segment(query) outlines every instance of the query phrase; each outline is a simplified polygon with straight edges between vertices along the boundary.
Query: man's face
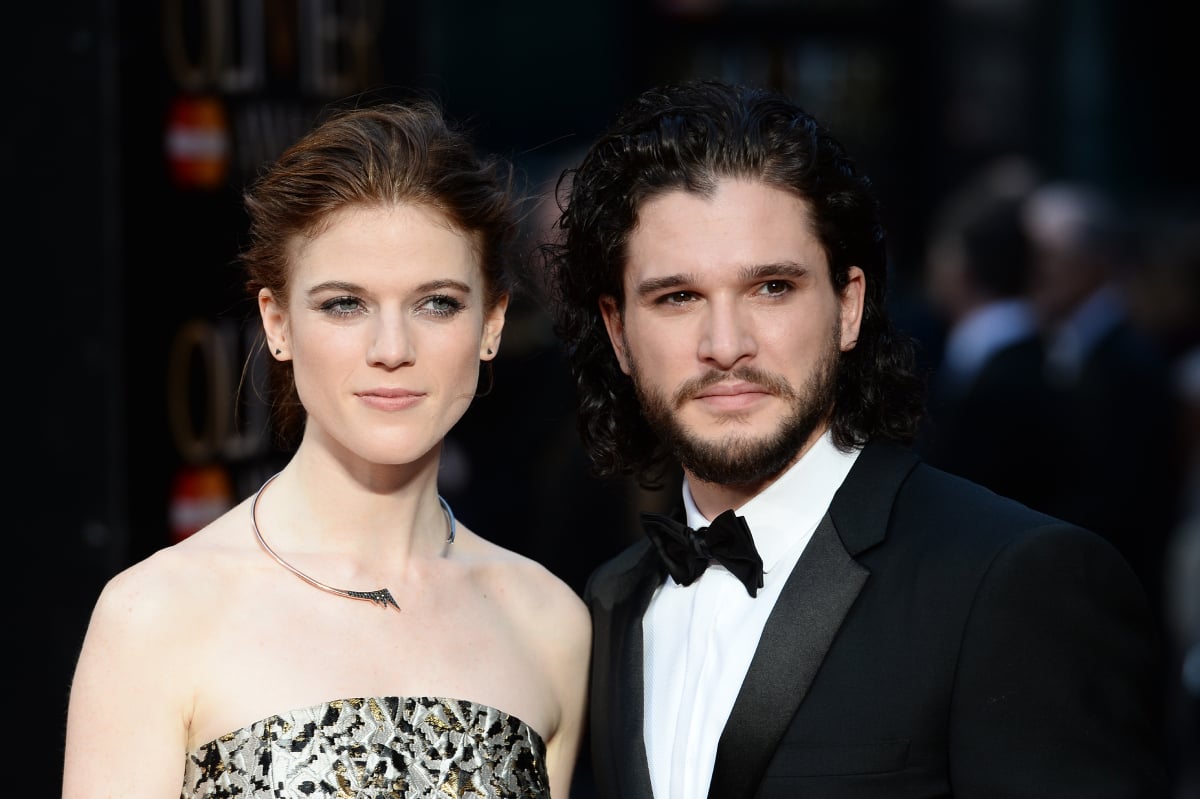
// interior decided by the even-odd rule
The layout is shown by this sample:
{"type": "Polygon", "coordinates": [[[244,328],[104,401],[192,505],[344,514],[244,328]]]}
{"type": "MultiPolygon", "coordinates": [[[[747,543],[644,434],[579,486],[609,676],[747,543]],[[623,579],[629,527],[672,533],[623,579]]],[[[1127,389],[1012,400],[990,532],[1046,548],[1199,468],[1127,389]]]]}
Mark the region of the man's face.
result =
{"type": "Polygon", "coordinates": [[[748,486],[771,479],[798,458],[826,429],[833,402],[839,353],[856,345],[866,283],[861,269],[851,267],[849,285],[839,294],[832,285],[825,253],[812,229],[808,205],[796,196],[758,181],[722,179],[711,198],[678,189],[645,202],[630,238],[624,279],[625,305],[620,310],[612,297],[602,301],[601,309],[621,367],[632,378],[648,422],[673,449],[691,478],[726,485],[748,486]]]}

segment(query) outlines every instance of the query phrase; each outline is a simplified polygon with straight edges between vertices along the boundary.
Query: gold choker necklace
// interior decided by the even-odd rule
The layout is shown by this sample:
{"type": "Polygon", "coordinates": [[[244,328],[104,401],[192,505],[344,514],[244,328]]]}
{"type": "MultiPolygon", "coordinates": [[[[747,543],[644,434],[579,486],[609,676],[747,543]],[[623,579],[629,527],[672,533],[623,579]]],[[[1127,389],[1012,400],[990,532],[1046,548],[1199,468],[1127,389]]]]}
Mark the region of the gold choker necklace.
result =
{"type": "MultiPolygon", "coordinates": [[[[300,571],[280,557],[265,541],[257,525],[256,517],[257,503],[263,491],[280,473],[276,473],[266,480],[255,494],[251,508],[251,526],[257,540],[264,550],[280,564],[297,576],[317,588],[342,597],[373,602],[382,607],[393,606],[399,611],[400,607],[387,588],[364,592],[339,589],[320,582],[300,571]]],[[[445,543],[450,544],[454,542],[456,531],[456,522],[453,512],[444,498],[438,495],[438,499],[447,518],[449,530],[445,543]]]]}

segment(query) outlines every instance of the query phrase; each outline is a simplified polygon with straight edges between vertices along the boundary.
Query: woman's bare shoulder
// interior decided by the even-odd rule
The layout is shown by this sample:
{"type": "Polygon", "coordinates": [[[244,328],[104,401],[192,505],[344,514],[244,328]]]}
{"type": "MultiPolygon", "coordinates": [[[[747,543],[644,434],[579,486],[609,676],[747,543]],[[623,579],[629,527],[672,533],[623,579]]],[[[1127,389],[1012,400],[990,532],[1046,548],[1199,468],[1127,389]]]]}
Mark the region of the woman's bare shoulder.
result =
{"type": "Polygon", "coordinates": [[[221,597],[232,583],[231,574],[241,567],[252,548],[238,540],[238,521],[241,516],[240,505],[182,541],[166,546],[117,573],[104,586],[93,611],[92,625],[106,624],[117,629],[135,630],[166,635],[179,628],[181,622],[193,622],[220,605],[221,597]]]}
{"type": "Polygon", "coordinates": [[[471,557],[484,565],[477,571],[503,601],[511,618],[527,621],[540,639],[548,628],[555,631],[545,642],[549,645],[561,645],[571,650],[588,642],[591,630],[589,613],[582,599],[572,587],[542,563],[531,557],[506,548],[468,531],[472,541],[471,557]]]}
{"type": "Polygon", "coordinates": [[[547,757],[553,768],[570,770],[581,737],[585,713],[588,668],[591,648],[591,620],[586,604],[572,587],[543,564],[532,558],[489,543],[486,549],[489,565],[484,571],[490,589],[497,597],[520,649],[531,657],[537,676],[535,680],[537,699],[528,699],[543,710],[539,718],[543,733],[549,735],[547,757]]]}

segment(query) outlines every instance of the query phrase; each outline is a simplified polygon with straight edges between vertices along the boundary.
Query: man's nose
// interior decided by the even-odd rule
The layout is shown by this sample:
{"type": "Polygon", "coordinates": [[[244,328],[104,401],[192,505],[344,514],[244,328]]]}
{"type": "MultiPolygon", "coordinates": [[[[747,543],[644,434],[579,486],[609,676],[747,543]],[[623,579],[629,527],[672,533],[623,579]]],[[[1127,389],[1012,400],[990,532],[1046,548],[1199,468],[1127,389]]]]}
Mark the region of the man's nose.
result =
{"type": "Polygon", "coordinates": [[[704,311],[697,356],[717,368],[729,369],[743,359],[754,356],[757,350],[752,313],[733,298],[710,298],[704,311]]]}

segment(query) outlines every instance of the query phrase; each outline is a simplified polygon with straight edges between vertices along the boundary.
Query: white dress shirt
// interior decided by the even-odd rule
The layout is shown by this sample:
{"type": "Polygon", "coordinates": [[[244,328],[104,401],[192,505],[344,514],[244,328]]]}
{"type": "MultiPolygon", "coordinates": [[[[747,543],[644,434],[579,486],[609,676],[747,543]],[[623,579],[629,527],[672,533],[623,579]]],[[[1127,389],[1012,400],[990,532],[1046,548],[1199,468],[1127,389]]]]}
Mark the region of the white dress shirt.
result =
{"type": "Polygon", "coordinates": [[[1067,386],[1076,382],[1088,357],[1101,338],[1128,317],[1128,312],[1120,292],[1114,286],[1104,286],[1094,292],[1074,311],[1070,317],[1053,331],[1046,353],[1048,374],[1051,380],[1058,386],[1067,386]]]}
{"type": "Polygon", "coordinates": [[[943,370],[959,384],[966,384],[970,382],[994,353],[1013,343],[1037,334],[1037,322],[1032,306],[1027,300],[1012,299],[993,302],[979,308],[972,312],[955,325],[948,335],[944,349],[943,370]]]}
{"type": "MultiPolygon", "coordinates": [[[[644,663],[644,735],[653,794],[658,799],[695,799],[708,795],[718,743],[746,674],[766,622],[792,570],[859,453],[838,451],[828,432],[802,458],[761,493],[736,511],[747,520],[764,565],[764,585],[753,599],[735,575],[715,562],[690,586],[680,586],[669,575],[655,593],[643,619],[644,663]]],[[[696,529],[711,524],[696,508],[685,479],[682,492],[688,525],[696,529]]]]}

